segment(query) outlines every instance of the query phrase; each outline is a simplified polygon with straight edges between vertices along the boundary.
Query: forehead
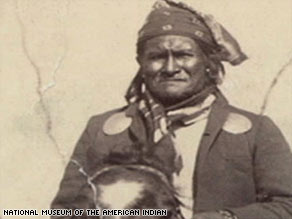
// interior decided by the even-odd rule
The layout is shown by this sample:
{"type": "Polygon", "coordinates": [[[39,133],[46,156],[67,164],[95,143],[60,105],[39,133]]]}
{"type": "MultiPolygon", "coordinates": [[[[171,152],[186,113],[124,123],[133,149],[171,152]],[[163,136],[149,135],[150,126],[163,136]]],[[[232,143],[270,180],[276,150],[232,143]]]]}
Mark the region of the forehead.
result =
{"type": "Polygon", "coordinates": [[[164,36],[159,36],[151,39],[145,42],[144,51],[145,52],[156,50],[175,50],[173,51],[180,50],[191,50],[195,52],[201,53],[202,52],[197,42],[192,39],[192,38],[184,36],[172,35],[166,35],[164,36]]]}

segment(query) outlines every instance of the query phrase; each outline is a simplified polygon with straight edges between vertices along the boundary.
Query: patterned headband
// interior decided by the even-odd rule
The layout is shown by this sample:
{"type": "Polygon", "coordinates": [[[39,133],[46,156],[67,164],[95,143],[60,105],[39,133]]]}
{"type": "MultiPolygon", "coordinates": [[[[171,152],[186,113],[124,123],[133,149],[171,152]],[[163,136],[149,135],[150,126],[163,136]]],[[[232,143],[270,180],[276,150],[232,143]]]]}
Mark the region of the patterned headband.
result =
{"type": "Polygon", "coordinates": [[[232,35],[210,15],[206,15],[193,9],[187,5],[180,2],[178,3],[172,0],[158,0],[154,5],[152,10],[148,16],[145,23],[139,32],[138,42],[137,43],[138,47],[146,41],[152,38],[165,35],[177,35],[186,36],[203,43],[209,46],[212,50],[211,56],[221,61],[226,61],[234,65],[238,65],[248,58],[242,51],[238,43],[232,35]]]}

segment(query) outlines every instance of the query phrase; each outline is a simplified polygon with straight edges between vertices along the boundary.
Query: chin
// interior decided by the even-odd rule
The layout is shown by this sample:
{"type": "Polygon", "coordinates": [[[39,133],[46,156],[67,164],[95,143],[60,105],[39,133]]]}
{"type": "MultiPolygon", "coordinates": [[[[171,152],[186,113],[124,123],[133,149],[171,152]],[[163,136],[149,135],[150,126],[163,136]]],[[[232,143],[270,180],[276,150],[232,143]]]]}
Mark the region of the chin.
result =
{"type": "Polygon", "coordinates": [[[189,92],[178,90],[170,89],[172,90],[169,90],[155,94],[154,95],[155,97],[163,103],[164,102],[168,102],[174,104],[184,100],[190,97],[195,94],[196,94],[196,92],[190,91],[189,92]]]}
{"type": "Polygon", "coordinates": [[[179,83],[158,83],[156,84],[151,84],[149,85],[153,85],[148,87],[153,96],[165,106],[175,105],[176,104],[198,93],[204,89],[205,85],[205,84],[179,83]]]}

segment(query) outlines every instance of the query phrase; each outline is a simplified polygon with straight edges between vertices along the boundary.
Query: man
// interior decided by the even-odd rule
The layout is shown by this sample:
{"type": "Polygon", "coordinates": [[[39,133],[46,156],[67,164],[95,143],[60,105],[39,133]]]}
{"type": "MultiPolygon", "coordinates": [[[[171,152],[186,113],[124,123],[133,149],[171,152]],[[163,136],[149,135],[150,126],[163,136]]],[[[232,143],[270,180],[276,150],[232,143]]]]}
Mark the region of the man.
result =
{"type": "Polygon", "coordinates": [[[137,58],[140,68],[127,93],[128,106],[92,117],[76,147],[61,184],[59,193],[52,204],[52,208],[89,208],[90,191],[88,185],[92,185],[92,176],[103,169],[115,165],[126,165],[143,164],[163,173],[175,189],[177,197],[181,203],[180,209],[184,218],[207,219],[292,219],[292,156],[288,145],[281,133],[269,118],[244,111],[230,106],[216,85],[221,82],[224,73],[223,60],[237,66],[246,59],[237,42],[220,24],[216,23],[212,17],[204,15],[183,4],[167,0],[163,0],[156,3],[145,24],[140,31],[137,46],[137,58]]]}

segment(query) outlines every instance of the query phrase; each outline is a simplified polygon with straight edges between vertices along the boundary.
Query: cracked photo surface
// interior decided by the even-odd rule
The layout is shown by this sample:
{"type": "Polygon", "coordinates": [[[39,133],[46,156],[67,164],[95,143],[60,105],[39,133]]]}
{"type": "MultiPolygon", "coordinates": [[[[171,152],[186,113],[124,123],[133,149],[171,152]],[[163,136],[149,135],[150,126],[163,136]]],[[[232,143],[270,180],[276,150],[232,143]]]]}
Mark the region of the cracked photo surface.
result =
{"type": "MultiPolygon", "coordinates": [[[[0,134],[0,209],[48,209],[57,192],[66,167],[69,162],[75,163],[82,173],[82,165],[71,158],[75,146],[91,117],[126,105],[125,95],[130,83],[139,69],[136,59],[136,45],[138,34],[155,0],[147,0],[0,0],[0,113],[1,119],[0,134]]],[[[248,59],[239,66],[224,65],[226,73],[219,88],[232,105],[255,113],[269,116],[281,130],[290,146],[292,146],[292,86],[292,2],[288,0],[275,1],[267,0],[256,1],[252,0],[185,0],[184,2],[205,13],[211,14],[230,31],[239,42],[248,59]]],[[[0,214],[2,219],[11,218],[0,214]]],[[[35,218],[50,218],[43,216],[36,216],[35,218]]]]}

